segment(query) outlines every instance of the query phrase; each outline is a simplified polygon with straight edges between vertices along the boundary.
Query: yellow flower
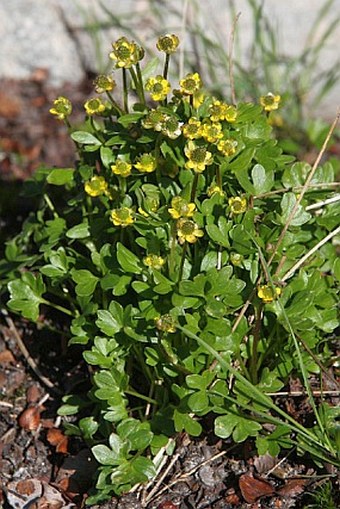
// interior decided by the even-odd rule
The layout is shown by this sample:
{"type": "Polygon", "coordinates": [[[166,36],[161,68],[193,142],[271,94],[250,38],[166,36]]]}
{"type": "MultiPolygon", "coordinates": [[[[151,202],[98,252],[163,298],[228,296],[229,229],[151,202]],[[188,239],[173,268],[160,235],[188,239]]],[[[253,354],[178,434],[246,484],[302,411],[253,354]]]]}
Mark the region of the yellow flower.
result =
{"type": "Polygon", "coordinates": [[[134,218],[133,210],[127,207],[123,207],[118,209],[114,209],[111,211],[110,218],[111,220],[115,226],[120,226],[125,227],[134,223],[134,218]]]}
{"type": "Polygon", "coordinates": [[[125,178],[129,176],[131,173],[132,165],[128,162],[121,159],[117,159],[115,164],[110,166],[113,173],[120,176],[125,178]]]}
{"type": "Polygon", "coordinates": [[[87,114],[90,115],[99,114],[105,111],[106,107],[105,105],[100,98],[92,98],[85,102],[84,107],[86,111],[87,114]]]}
{"type": "Polygon", "coordinates": [[[150,92],[151,98],[155,101],[162,101],[166,99],[167,95],[171,89],[170,83],[160,75],[155,76],[157,77],[150,77],[147,81],[145,85],[145,90],[150,92]]]}
{"type": "Polygon", "coordinates": [[[172,315],[166,314],[155,319],[155,324],[158,330],[169,333],[173,333],[176,332],[176,324],[175,319],[170,316],[172,315]]]}
{"type": "Polygon", "coordinates": [[[96,197],[102,195],[106,193],[108,189],[108,185],[104,177],[100,176],[95,176],[85,183],[84,188],[86,193],[92,197],[96,197]]]}
{"type": "Polygon", "coordinates": [[[143,263],[148,267],[153,268],[157,270],[160,270],[165,263],[165,259],[160,256],[154,254],[150,254],[143,258],[143,263]]]}
{"type": "Polygon", "coordinates": [[[194,221],[184,218],[180,218],[177,222],[176,226],[177,230],[177,235],[179,239],[179,243],[182,244],[185,242],[194,243],[198,240],[198,238],[203,236],[204,234],[203,230],[199,229],[199,227],[194,221]]]}
{"type": "Polygon", "coordinates": [[[188,159],[184,166],[188,169],[192,169],[196,172],[199,173],[203,172],[206,166],[212,164],[213,160],[212,154],[203,146],[197,146],[194,141],[189,141],[184,149],[185,154],[188,159]]]}
{"type": "Polygon", "coordinates": [[[200,77],[198,73],[193,73],[195,74],[187,74],[186,77],[181,80],[180,81],[180,92],[184,95],[192,95],[199,91],[202,86],[201,78],[200,77]]]}
{"type": "Polygon", "coordinates": [[[220,186],[214,184],[210,186],[207,191],[207,195],[210,197],[214,195],[214,194],[218,194],[223,197],[224,193],[220,186]]]}
{"type": "Polygon", "coordinates": [[[244,197],[236,196],[238,197],[233,197],[229,198],[228,202],[232,213],[235,214],[240,214],[244,213],[247,209],[247,201],[245,197],[244,197]]]}
{"type": "Polygon", "coordinates": [[[110,76],[106,75],[100,75],[98,76],[97,76],[93,83],[95,91],[99,94],[106,92],[112,91],[116,86],[116,82],[110,76]]]}
{"type": "Polygon", "coordinates": [[[57,97],[53,102],[54,107],[49,110],[51,114],[56,116],[59,120],[63,120],[69,116],[72,112],[72,105],[69,99],[66,98],[62,96],[57,97]]]}
{"type": "Polygon", "coordinates": [[[230,139],[223,139],[225,140],[220,140],[218,144],[217,145],[218,150],[225,156],[229,157],[232,156],[236,152],[238,144],[236,140],[230,139]]]}
{"type": "Polygon", "coordinates": [[[281,96],[279,95],[275,95],[271,93],[267,93],[266,95],[260,97],[260,103],[264,110],[269,112],[278,109],[280,101],[281,101],[281,96]]]}
{"type": "Polygon", "coordinates": [[[189,118],[188,123],[183,126],[182,130],[185,137],[191,140],[199,138],[202,136],[201,131],[201,122],[197,119],[193,117],[189,118]]]}
{"type": "Polygon", "coordinates": [[[193,203],[189,203],[183,198],[179,196],[177,196],[172,199],[171,204],[171,208],[167,209],[169,213],[173,219],[178,219],[182,217],[192,217],[197,206],[193,203]]]}
{"type": "Polygon", "coordinates": [[[192,104],[195,109],[197,109],[203,104],[205,97],[205,95],[203,91],[201,90],[199,90],[193,94],[193,99],[192,104]]]}
{"type": "Polygon", "coordinates": [[[228,105],[218,100],[214,100],[210,106],[209,108],[210,120],[213,122],[218,122],[224,120],[226,120],[226,111],[228,107],[228,105]]]}
{"type": "Polygon", "coordinates": [[[181,129],[182,123],[178,121],[177,117],[174,115],[165,115],[164,120],[163,118],[162,128],[161,130],[164,135],[171,139],[175,139],[179,137],[182,133],[181,129]]]}
{"type": "Polygon", "coordinates": [[[113,51],[109,55],[110,58],[116,62],[116,67],[121,68],[129,68],[139,62],[144,56],[144,49],[136,44],[134,41],[130,41],[125,37],[121,37],[114,43],[112,43],[113,51]]]}
{"type": "Polygon", "coordinates": [[[258,287],[257,293],[259,298],[265,303],[269,303],[273,302],[273,300],[281,294],[281,289],[277,287],[274,287],[274,289],[271,285],[265,284],[267,285],[262,285],[258,287]]]}
{"type": "Polygon", "coordinates": [[[237,109],[233,106],[227,106],[225,114],[225,120],[226,120],[230,123],[232,123],[236,121],[238,113],[237,114],[237,109]]]}
{"type": "Polygon", "coordinates": [[[164,122],[166,115],[162,112],[157,109],[151,109],[145,117],[141,120],[142,126],[146,129],[154,129],[154,130],[159,132],[162,130],[164,122]]]}
{"type": "Polygon", "coordinates": [[[212,123],[207,122],[207,123],[202,124],[201,133],[203,137],[207,142],[211,143],[215,143],[223,137],[222,129],[222,125],[221,124],[216,122],[212,123]]]}
{"type": "Polygon", "coordinates": [[[149,217],[149,214],[141,207],[138,208],[138,213],[142,215],[142,216],[146,218],[149,217]]]}
{"type": "Polygon", "coordinates": [[[179,45],[179,39],[176,35],[172,34],[165,34],[164,36],[160,36],[156,44],[156,46],[159,51],[163,51],[164,53],[169,54],[174,53],[177,49],[179,45]]]}
{"type": "Polygon", "coordinates": [[[144,173],[150,173],[156,170],[156,160],[154,156],[149,153],[145,153],[138,157],[138,162],[134,164],[134,166],[139,172],[144,173]]]}

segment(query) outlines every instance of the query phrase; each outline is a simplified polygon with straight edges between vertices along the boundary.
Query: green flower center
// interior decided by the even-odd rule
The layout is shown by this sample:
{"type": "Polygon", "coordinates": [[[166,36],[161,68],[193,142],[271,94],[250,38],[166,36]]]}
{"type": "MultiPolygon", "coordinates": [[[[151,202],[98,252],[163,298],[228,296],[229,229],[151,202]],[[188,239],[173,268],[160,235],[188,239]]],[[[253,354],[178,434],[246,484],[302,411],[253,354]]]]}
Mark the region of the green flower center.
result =
{"type": "Polygon", "coordinates": [[[163,92],[163,85],[160,83],[155,83],[153,87],[154,92],[159,93],[163,92]]]}
{"type": "Polygon", "coordinates": [[[184,82],[184,86],[187,90],[191,91],[195,91],[196,87],[196,81],[194,79],[190,78],[189,78],[184,82]]]}
{"type": "Polygon", "coordinates": [[[122,45],[117,48],[116,52],[119,59],[124,60],[129,59],[131,54],[132,54],[132,49],[131,47],[126,45],[122,45]]]}
{"type": "Polygon", "coordinates": [[[165,129],[171,132],[172,132],[176,131],[178,127],[178,123],[176,119],[174,118],[168,118],[165,122],[165,129]]]}
{"type": "Polygon", "coordinates": [[[180,228],[183,235],[188,236],[186,235],[191,235],[194,233],[195,229],[195,223],[192,221],[186,221],[181,224],[181,228],[180,228]]]}
{"type": "Polygon", "coordinates": [[[172,38],[169,36],[164,36],[161,41],[161,46],[163,51],[169,50],[173,50],[172,49],[174,46],[172,38]]]}
{"type": "Polygon", "coordinates": [[[191,154],[191,160],[197,163],[202,163],[205,161],[206,155],[206,149],[203,147],[198,147],[194,149],[191,154]]]}
{"type": "Polygon", "coordinates": [[[117,215],[120,220],[124,222],[128,220],[130,217],[130,211],[127,209],[122,209],[118,211],[117,210],[117,215]]]}
{"type": "Polygon", "coordinates": [[[232,205],[233,210],[239,212],[237,211],[241,211],[243,209],[242,204],[240,201],[235,201],[232,205]]]}

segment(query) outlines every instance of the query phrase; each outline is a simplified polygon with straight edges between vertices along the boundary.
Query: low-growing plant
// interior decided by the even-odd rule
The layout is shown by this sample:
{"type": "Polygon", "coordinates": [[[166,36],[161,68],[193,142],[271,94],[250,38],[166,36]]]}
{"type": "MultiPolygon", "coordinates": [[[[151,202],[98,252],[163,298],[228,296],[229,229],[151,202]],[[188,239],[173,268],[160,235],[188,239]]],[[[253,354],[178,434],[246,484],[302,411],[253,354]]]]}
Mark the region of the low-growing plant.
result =
{"type": "Polygon", "coordinates": [[[6,243],[6,261],[1,264],[3,283],[8,279],[9,309],[36,323],[42,311],[57,327],[63,314],[69,322],[69,344],[82,348],[84,360],[89,366],[91,388],[86,395],[66,395],[58,414],[65,416],[79,415],[79,421],[65,422],[67,432],[85,437],[98,464],[95,491],[86,503],[91,504],[123,492],[156,476],[161,455],[171,454],[174,434],[184,431],[194,437],[202,434],[213,419],[215,436],[238,443],[252,439],[259,454],[279,455],[280,449],[295,447],[301,453],[308,453],[318,462],[340,463],[337,454],[339,443],[338,412],[323,401],[319,406],[313,397],[308,377],[321,375],[324,363],[332,364],[332,334],[338,324],[336,286],[340,276],[340,265],[334,240],[339,233],[337,203],[331,194],[336,186],[332,163],[311,167],[284,154],[278,146],[270,124],[272,112],[280,106],[280,96],[269,92],[256,103],[231,104],[208,94],[198,73],[182,75],[174,88],[168,80],[169,59],[180,43],[176,35],[168,34],[157,39],[157,49],[164,54],[164,66],[160,73],[145,79],[141,65],[145,52],[137,43],[122,37],[112,44],[110,56],[122,77],[123,101],[115,96],[116,84],[111,74],[98,76],[93,85],[97,94],[85,103],[86,118],[82,126],[71,125],[72,104],[66,97],[57,97],[50,112],[65,123],[76,146],[78,157],[74,168],[40,168],[26,184],[26,193],[41,197],[40,208],[25,221],[21,234],[6,243]],[[274,398],[287,383],[290,377],[300,378],[309,397],[311,418],[302,423],[294,420],[274,398]]]}

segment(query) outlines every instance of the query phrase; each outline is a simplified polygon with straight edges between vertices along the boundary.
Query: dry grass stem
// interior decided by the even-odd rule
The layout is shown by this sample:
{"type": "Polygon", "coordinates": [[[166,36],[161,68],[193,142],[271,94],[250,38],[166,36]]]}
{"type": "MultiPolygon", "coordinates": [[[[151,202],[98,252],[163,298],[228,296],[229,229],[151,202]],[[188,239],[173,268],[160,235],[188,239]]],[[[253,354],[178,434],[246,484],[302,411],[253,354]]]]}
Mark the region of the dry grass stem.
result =
{"type": "Polygon", "coordinates": [[[339,226],[320,241],[311,249],[297,262],[289,270],[281,279],[282,283],[283,282],[290,278],[296,271],[299,268],[304,264],[306,260],[312,256],[315,252],[332,238],[338,234],[340,234],[340,226],[339,226]]]}
{"type": "Polygon", "coordinates": [[[30,355],[24,343],[21,338],[19,333],[12,319],[10,318],[5,310],[2,310],[5,320],[10,331],[13,335],[18,345],[18,346],[26,361],[39,379],[40,379],[42,383],[46,386],[52,391],[58,394],[62,393],[55,386],[47,377],[43,375],[34,360],[30,355]]]}
{"type": "Polygon", "coordinates": [[[235,34],[237,23],[241,15],[240,11],[235,17],[233,23],[232,28],[229,39],[228,63],[229,71],[229,78],[231,93],[231,99],[233,104],[236,105],[237,102],[236,97],[234,77],[233,67],[233,56],[234,44],[235,34]]]}
{"type": "Polygon", "coordinates": [[[315,203],[310,205],[305,208],[306,211],[312,210],[316,210],[322,208],[327,205],[340,201],[340,195],[337,195],[330,198],[315,203]]]}

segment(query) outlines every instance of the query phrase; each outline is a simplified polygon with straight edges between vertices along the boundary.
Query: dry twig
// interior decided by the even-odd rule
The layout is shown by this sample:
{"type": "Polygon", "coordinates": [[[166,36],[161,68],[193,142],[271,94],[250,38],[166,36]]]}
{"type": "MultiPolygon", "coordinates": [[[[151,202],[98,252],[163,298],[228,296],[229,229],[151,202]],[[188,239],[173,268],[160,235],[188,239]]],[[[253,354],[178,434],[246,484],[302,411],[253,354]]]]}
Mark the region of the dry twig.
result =
{"type": "Polygon", "coordinates": [[[8,327],[10,331],[13,335],[17,343],[19,348],[25,359],[33,371],[43,384],[49,388],[53,392],[59,395],[61,394],[61,391],[55,387],[55,385],[45,376],[41,372],[39,368],[34,360],[30,355],[24,343],[21,338],[19,333],[13,321],[9,316],[6,310],[1,310],[2,314],[3,314],[8,327]]]}

